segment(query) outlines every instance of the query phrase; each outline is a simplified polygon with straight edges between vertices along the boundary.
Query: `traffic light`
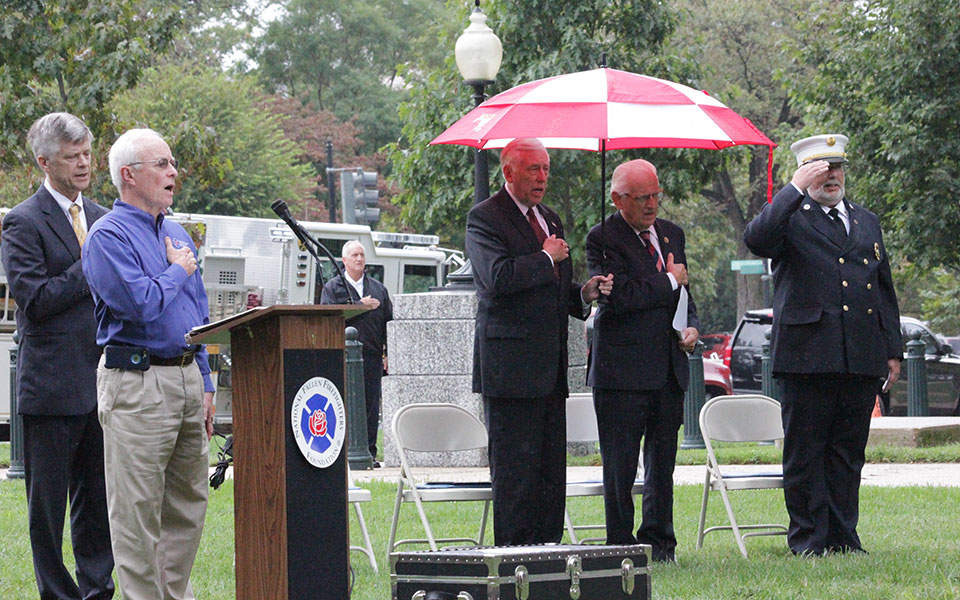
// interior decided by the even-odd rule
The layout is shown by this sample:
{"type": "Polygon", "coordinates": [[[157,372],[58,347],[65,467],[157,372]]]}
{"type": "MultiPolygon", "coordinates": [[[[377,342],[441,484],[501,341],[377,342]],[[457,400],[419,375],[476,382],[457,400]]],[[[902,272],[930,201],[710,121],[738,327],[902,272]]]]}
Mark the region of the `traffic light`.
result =
{"type": "Polygon", "coordinates": [[[377,207],[379,192],[377,188],[377,173],[364,171],[359,169],[341,171],[341,194],[343,219],[345,223],[368,225],[372,227],[380,221],[380,211],[377,207]]]}

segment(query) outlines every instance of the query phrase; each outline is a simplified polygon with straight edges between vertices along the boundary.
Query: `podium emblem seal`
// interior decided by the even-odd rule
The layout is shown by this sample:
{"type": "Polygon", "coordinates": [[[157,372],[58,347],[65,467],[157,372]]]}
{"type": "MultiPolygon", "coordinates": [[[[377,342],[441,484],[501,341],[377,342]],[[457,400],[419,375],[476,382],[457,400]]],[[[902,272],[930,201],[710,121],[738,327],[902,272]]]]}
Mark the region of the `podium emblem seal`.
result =
{"type": "Polygon", "coordinates": [[[346,431],[345,409],[342,397],[333,382],[323,377],[314,377],[304,383],[297,393],[292,404],[291,417],[292,432],[302,454],[311,465],[320,468],[326,468],[332,465],[340,455],[345,437],[346,431]]]}

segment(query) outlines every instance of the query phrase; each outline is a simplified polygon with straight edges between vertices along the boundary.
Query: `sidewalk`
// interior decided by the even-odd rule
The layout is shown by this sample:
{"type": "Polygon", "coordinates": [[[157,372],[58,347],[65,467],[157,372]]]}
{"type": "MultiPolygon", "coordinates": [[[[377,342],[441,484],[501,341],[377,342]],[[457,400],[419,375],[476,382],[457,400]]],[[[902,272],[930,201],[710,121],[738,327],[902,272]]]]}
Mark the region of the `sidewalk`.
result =
{"type": "MultiPolygon", "coordinates": [[[[873,464],[867,463],[862,471],[862,484],[887,487],[914,486],[929,486],[960,487],[960,463],[914,464],[873,464]]],[[[489,479],[489,472],[487,468],[418,467],[415,471],[431,481],[485,481],[489,479]]],[[[396,482],[399,467],[385,467],[367,471],[351,471],[355,483],[374,480],[396,482]]],[[[675,471],[674,480],[676,485],[702,485],[704,478],[704,466],[678,466],[675,471]]],[[[602,481],[601,467],[567,467],[567,481],[602,481]]],[[[770,472],[772,465],[737,465],[730,468],[731,473],[770,472]]],[[[0,469],[0,480],[6,480],[7,469],[0,469]]],[[[232,467],[227,474],[228,479],[232,477],[232,467]]]]}
{"type": "MultiPolygon", "coordinates": [[[[888,487],[909,486],[937,486],[960,487],[960,463],[942,463],[940,464],[866,464],[862,473],[862,484],[888,487]]],[[[421,467],[414,471],[433,481],[483,481],[489,479],[489,471],[485,468],[461,468],[421,467]]],[[[704,466],[678,466],[675,471],[674,480],[676,485],[702,485],[704,480],[704,466]]],[[[368,471],[351,471],[354,483],[372,480],[396,481],[399,467],[385,467],[368,471]]],[[[567,467],[567,481],[602,481],[601,467],[567,467]]],[[[772,465],[737,465],[730,468],[731,473],[770,472],[772,465]]]]}

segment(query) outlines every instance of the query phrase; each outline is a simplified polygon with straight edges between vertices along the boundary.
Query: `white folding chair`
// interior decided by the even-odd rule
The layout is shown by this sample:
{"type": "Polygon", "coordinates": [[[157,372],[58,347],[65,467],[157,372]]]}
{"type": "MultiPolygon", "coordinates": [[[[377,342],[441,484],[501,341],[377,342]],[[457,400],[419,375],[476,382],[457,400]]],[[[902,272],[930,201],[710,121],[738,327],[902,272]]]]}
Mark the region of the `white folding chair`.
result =
{"type": "Polygon", "coordinates": [[[734,474],[722,472],[712,442],[756,442],[783,439],[780,405],[777,401],[762,395],[716,396],[704,404],[699,415],[700,427],[707,451],[706,473],[698,528],[697,549],[701,548],[705,535],[711,531],[732,530],[742,556],[748,557],[743,538],[752,536],[771,535],[786,535],[787,528],[780,524],[755,524],[743,525],[738,523],[728,493],[734,490],[769,489],[783,488],[782,468],[771,472],[734,474]],[[709,495],[711,491],[719,491],[724,504],[730,525],[721,525],[704,528],[709,495]],[[742,530],[757,530],[743,533],[742,530]]]}
{"type": "MultiPolygon", "coordinates": [[[[596,443],[599,439],[598,429],[592,393],[571,393],[566,402],[566,426],[568,443],[596,443]]],[[[598,496],[602,497],[604,492],[602,480],[566,482],[566,498],[598,496]]],[[[605,536],[578,539],[577,531],[605,530],[605,524],[574,525],[565,506],[565,525],[572,544],[605,541],[605,536]]],[[[643,491],[642,471],[642,463],[638,463],[638,477],[633,486],[633,495],[641,495],[643,491]]]]}
{"type": "Polygon", "coordinates": [[[348,469],[348,502],[354,506],[355,513],[364,542],[364,546],[359,546],[351,545],[349,550],[361,552],[366,555],[375,573],[378,573],[378,567],[373,550],[369,534],[361,508],[361,503],[369,502],[373,499],[371,492],[365,488],[361,488],[355,485],[348,469]]]}
{"type": "Polygon", "coordinates": [[[419,482],[412,469],[407,455],[407,451],[430,452],[458,452],[487,447],[487,434],[484,424],[475,416],[460,406],[442,403],[407,404],[395,412],[392,423],[393,436],[400,459],[398,486],[388,546],[388,554],[403,544],[429,544],[430,549],[436,551],[438,543],[463,542],[475,545],[482,545],[492,497],[492,488],[490,482],[474,483],[448,482],[419,482]],[[461,537],[435,538],[423,506],[426,502],[446,502],[483,501],[484,506],[477,538],[461,537]],[[415,502],[425,533],[425,538],[395,540],[402,503],[415,502]]]}

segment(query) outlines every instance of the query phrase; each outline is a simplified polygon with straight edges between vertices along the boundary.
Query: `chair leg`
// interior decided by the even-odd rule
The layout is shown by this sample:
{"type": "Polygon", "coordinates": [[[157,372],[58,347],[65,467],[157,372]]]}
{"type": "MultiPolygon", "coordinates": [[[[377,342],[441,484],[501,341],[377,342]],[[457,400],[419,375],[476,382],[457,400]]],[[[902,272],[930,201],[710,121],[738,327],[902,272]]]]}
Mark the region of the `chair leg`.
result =
{"type": "Polygon", "coordinates": [[[393,515],[387,550],[387,554],[388,560],[390,554],[394,552],[395,548],[394,542],[395,542],[399,518],[399,514],[402,502],[403,483],[398,481],[398,486],[393,515]]]}
{"type": "Polygon", "coordinates": [[[365,522],[360,504],[361,503],[354,503],[354,506],[356,515],[364,542],[364,548],[362,549],[367,556],[372,567],[375,573],[378,574],[378,567],[373,550],[371,540],[365,522]]]}
{"type": "Polygon", "coordinates": [[[708,468],[706,472],[699,520],[697,541],[696,545],[696,549],[701,549],[705,535],[705,519],[710,490],[711,476],[708,468]]]}
{"type": "Polygon", "coordinates": [[[419,493],[415,487],[411,487],[411,491],[422,523],[425,531],[430,548],[433,551],[437,551],[438,548],[423,506],[419,493]]]}
{"type": "Polygon", "coordinates": [[[485,529],[487,524],[490,505],[491,501],[489,500],[485,500],[478,538],[478,545],[483,546],[484,541],[485,529]]]}
{"type": "Polygon", "coordinates": [[[720,491],[722,496],[735,538],[742,555],[746,558],[748,557],[747,551],[735,517],[733,511],[725,485],[721,479],[720,491]]]}
{"type": "Polygon", "coordinates": [[[566,528],[571,540],[571,544],[578,544],[579,542],[568,511],[565,506],[564,519],[566,528]]]}

